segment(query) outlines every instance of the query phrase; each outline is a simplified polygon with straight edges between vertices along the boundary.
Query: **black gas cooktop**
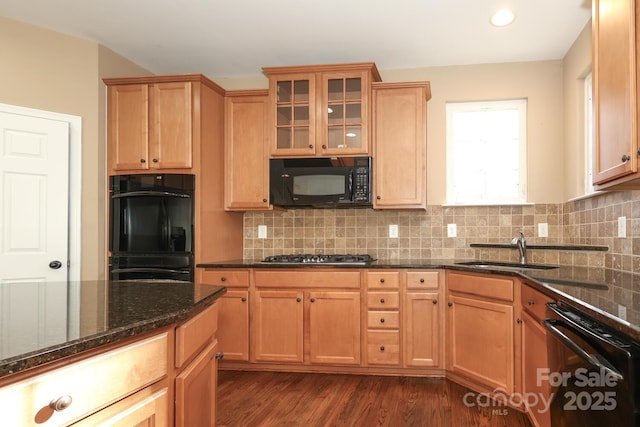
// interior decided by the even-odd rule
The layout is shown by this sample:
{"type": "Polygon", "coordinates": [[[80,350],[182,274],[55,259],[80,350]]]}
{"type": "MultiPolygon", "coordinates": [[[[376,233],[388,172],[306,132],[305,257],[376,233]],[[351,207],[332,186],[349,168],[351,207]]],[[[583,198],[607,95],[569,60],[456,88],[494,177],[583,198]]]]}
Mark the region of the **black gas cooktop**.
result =
{"type": "Polygon", "coordinates": [[[367,254],[362,255],[346,254],[286,254],[284,255],[275,255],[266,257],[262,262],[272,264],[301,264],[324,265],[367,265],[376,260],[367,254]]]}

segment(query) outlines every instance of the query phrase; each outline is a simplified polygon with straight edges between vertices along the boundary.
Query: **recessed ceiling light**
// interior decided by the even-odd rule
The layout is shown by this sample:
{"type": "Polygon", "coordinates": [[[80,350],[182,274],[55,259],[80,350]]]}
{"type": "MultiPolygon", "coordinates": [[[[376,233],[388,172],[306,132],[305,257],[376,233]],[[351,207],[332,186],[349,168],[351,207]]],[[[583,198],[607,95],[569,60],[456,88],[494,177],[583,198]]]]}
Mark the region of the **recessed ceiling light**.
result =
{"type": "Polygon", "coordinates": [[[515,18],[515,14],[510,10],[505,8],[499,10],[492,16],[490,20],[491,24],[497,27],[503,27],[508,25],[513,22],[515,18]]]}

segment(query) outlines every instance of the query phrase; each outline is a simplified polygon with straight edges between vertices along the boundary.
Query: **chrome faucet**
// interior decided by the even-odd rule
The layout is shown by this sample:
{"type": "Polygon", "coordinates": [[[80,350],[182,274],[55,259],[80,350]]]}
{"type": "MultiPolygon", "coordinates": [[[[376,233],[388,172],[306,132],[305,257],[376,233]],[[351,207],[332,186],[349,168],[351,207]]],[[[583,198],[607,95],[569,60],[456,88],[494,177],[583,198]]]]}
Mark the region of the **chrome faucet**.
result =
{"type": "Polygon", "coordinates": [[[520,264],[525,264],[527,263],[526,256],[526,240],[524,236],[523,232],[520,232],[520,237],[514,237],[512,241],[512,244],[517,246],[519,250],[520,254],[520,264]]]}

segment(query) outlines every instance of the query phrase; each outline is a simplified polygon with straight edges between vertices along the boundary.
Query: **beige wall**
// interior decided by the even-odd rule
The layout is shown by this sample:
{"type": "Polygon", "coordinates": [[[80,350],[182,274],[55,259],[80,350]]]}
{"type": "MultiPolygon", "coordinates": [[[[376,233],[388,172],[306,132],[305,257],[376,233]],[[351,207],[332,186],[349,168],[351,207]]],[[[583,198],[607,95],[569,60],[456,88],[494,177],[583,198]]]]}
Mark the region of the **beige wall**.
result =
{"type": "Polygon", "coordinates": [[[584,195],[585,191],[586,156],[584,107],[585,102],[584,89],[584,79],[591,70],[591,21],[589,21],[565,57],[563,63],[564,117],[564,136],[565,158],[564,181],[566,198],[570,199],[584,195]]]}
{"type": "Polygon", "coordinates": [[[105,90],[100,78],[109,75],[139,74],[148,72],[95,43],[0,17],[0,80],[0,103],[80,116],[82,120],[82,258],[81,275],[83,279],[104,278],[105,264],[105,130],[105,90]]]}

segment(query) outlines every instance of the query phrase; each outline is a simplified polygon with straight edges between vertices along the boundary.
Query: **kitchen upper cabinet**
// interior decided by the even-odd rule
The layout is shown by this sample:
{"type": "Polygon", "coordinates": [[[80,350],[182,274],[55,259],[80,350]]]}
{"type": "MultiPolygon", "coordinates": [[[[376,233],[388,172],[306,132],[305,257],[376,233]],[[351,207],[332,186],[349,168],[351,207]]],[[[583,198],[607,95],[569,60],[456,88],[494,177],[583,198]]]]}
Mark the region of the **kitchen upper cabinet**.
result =
{"type": "Polygon", "coordinates": [[[640,188],[640,174],[638,170],[638,159],[640,152],[637,129],[638,115],[638,100],[637,37],[640,31],[637,27],[637,3],[633,0],[593,0],[592,32],[593,54],[593,108],[595,117],[594,138],[594,174],[593,183],[597,189],[616,188],[640,188]]]}
{"type": "Polygon", "coordinates": [[[381,79],[374,63],[346,64],[263,68],[263,72],[269,77],[269,126],[271,134],[271,143],[270,156],[275,157],[294,157],[368,155],[370,148],[370,99],[371,83],[381,79]]]}
{"type": "Polygon", "coordinates": [[[408,208],[426,209],[426,132],[427,102],[431,97],[430,82],[412,82],[408,83],[372,83],[373,111],[374,173],[374,209],[389,209],[408,208]]]}
{"type": "Polygon", "coordinates": [[[447,271],[447,347],[448,359],[447,368],[450,373],[457,374],[456,378],[472,381],[476,386],[484,388],[486,392],[491,393],[498,389],[511,396],[515,390],[515,369],[514,292],[513,280],[508,278],[453,272],[447,271]]]}
{"type": "Polygon", "coordinates": [[[269,179],[268,148],[269,132],[267,124],[268,104],[268,90],[248,90],[246,91],[228,91],[225,100],[225,209],[246,211],[253,210],[269,210],[269,179]]]}
{"type": "Polygon", "coordinates": [[[110,85],[106,79],[108,86],[108,112],[109,168],[113,171],[141,171],[163,169],[191,169],[193,162],[193,140],[192,136],[193,118],[193,106],[192,83],[185,81],[110,85]]]}

